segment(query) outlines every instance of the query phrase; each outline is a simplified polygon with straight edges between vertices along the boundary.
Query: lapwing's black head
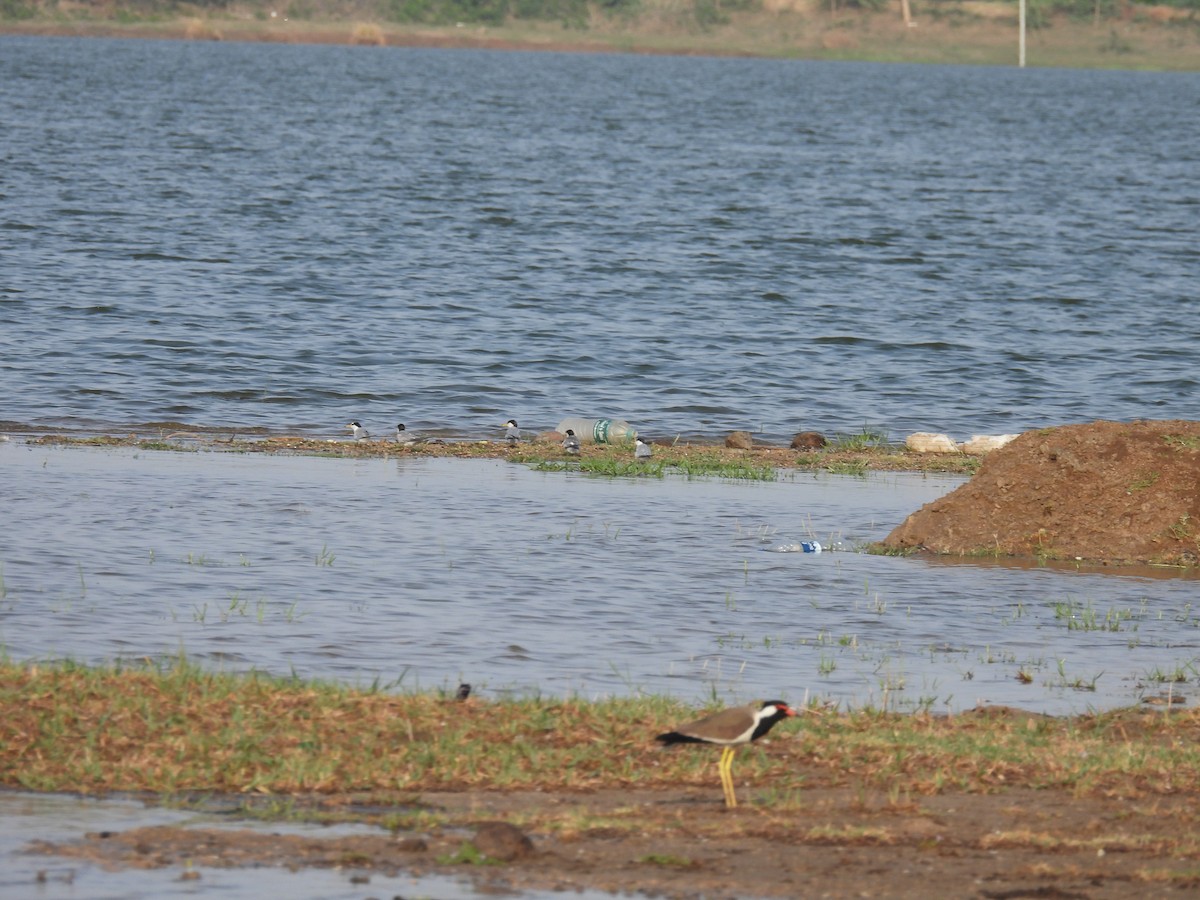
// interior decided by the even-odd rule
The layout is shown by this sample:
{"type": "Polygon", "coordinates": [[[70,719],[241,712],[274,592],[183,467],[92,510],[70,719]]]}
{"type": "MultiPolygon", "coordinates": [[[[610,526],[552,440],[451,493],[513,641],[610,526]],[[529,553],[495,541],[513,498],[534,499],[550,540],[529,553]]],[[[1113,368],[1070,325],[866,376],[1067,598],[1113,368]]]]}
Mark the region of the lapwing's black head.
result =
{"type": "Polygon", "coordinates": [[[762,703],[759,711],[756,715],[757,722],[751,740],[755,740],[764,735],[776,724],[786,718],[797,715],[797,712],[781,700],[770,700],[762,703]]]}

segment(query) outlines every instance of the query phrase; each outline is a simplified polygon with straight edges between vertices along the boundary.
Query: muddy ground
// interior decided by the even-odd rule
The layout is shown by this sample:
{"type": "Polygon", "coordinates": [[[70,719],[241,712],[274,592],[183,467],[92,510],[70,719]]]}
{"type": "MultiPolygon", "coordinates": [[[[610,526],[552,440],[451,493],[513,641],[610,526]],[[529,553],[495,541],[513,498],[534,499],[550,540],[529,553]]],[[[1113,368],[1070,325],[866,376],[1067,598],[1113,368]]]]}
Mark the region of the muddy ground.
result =
{"type": "Polygon", "coordinates": [[[1141,421],[1129,423],[1102,421],[1027,432],[1001,449],[988,454],[972,480],[912,514],[883,541],[886,547],[901,550],[922,550],[946,555],[1018,557],[1046,560],[1079,560],[1114,565],[1137,563],[1191,567],[1200,563],[1200,421],[1141,421]]]}
{"type": "Polygon", "coordinates": [[[1200,896],[1200,867],[1195,859],[1177,858],[1173,841],[1195,825],[1193,797],[1076,797],[1065,791],[1019,788],[995,794],[883,795],[849,786],[806,790],[802,812],[781,812],[754,803],[758,791],[741,784],[742,806],[725,810],[714,774],[713,788],[654,791],[610,790],[584,794],[541,792],[423,793],[419,801],[461,825],[417,832],[328,838],[273,834],[268,829],[242,830],[162,827],[95,833],[75,845],[34,844],[34,852],[70,856],[119,867],[180,869],[202,879],[204,868],[237,866],[338,867],[363,886],[363,896],[390,896],[386,875],[440,873],[469,877],[481,888],[519,893],[527,888],[635,892],[667,897],[1092,898],[1200,896]],[[481,822],[522,820],[533,844],[524,856],[496,864],[454,862],[481,822]],[[652,836],[619,825],[631,812],[653,832],[652,836]],[[574,829],[562,829],[564,811],[578,810],[574,829]],[[538,829],[542,817],[558,822],[554,832],[538,829]]]}

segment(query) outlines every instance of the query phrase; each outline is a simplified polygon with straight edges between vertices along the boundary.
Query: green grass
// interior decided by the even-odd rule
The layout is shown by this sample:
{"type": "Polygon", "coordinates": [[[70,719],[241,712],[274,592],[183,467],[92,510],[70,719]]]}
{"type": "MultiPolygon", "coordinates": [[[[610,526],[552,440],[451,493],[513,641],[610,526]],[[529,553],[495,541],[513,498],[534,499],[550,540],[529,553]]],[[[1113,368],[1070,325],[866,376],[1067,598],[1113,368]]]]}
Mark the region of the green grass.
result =
{"type": "Polygon", "coordinates": [[[1165,684],[1186,683],[1197,674],[1195,664],[1177,665],[1173,668],[1163,669],[1157,667],[1146,674],[1146,679],[1151,682],[1165,684]]]}
{"type": "MultiPolygon", "coordinates": [[[[84,792],[147,791],[170,797],[197,791],[276,798],[351,793],[364,802],[406,806],[424,790],[514,789],[571,791],[692,785],[715,788],[716,756],[708,746],[665,751],[652,738],[701,712],[668,697],[648,696],[588,701],[576,698],[534,698],[458,703],[439,693],[399,693],[257,674],[238,675],[206,672],[183,659],[155,665],[90,668],[69,663],[0,666],[0,785],[31,790],[84,792]]],[[[1134,710],[1061,719],[1008,714],[998,716],[906,714],[869,709],[810,712],[775,728],[769,741],[738,750],[738,779],[769,785],[783,798],[818,785],[868,784],[883,790],[901,782],[914,794],[956,790],[992,792],[1018,786],[1104,793],[1136,781],[1141,791],[1200,792],[1200,712],[1183,709],[1166,716],[1134,710]]],[[[1151,680],[1180,681],[1195,676],[1190,666],[1151,675],[1151,680]]],[[[1088,690],[1086,679],[1068,679],[1060,664],[1063,685],[1088,690]]],[[[285,802],[276,811],[292,815],[285,802]]]]}
{"type": "Polygon", "coordinates": [[[859,451],[883,448],[888,446],[888,436],[885,430],[864,426],[858,433],[850,434],[836,434],[828,449],[836,451],[859,451]]]}
{"type": "Polygon", "coordinates": [[[1177,540],[1187,540],[1193,536],[1194,530],[1190,520],[1190,515],[1184,512],[1176,522],[1171,524],[1167,529],[1170,536],[1177,540]]]}
{"type": "Polygon", "coordinates": [[[857,477],[865,477],[869,471],[866,463],[862,461],[850,461],[846,462],[832,462],[824,468],[831,474],[852,476],[857,477]]]}
{"type": "Polygon", "coordinates": [[[778,471],[775,467],[728,461],[720,458],[699,456],[679,459],[671,463],[671,469],[689,478],[704,477],[709,476],[732,479],[766,481],[778,481],[778,471]]]}
{"type": "Polygon", "coordinates": [[[1167,435],[1164,439],[1168,446],[1179,451],[1191,451],[1200,450],[1200,437],[1188,435],[1167,435]]]}
{"type": "Polygon", "coordinates": [[[538,460],[530,466],[536,471],[554,472],[565,471],[577,471],[589,474],[610,477],[640,477],[663,478],[667,467],[662,463],[618,459],[613,457],[601,457],[599,458],[583,458],[576,462],[556,460],[538,460]]]}
{"type": "Polygon", "coordinates": [[[694,861],[686,857],[677,856],[670,854],[652,853],[641,857],[636,861],[640,863],[670,868],[690,868],[696,865],[694,861]]]}
{"type": "Polygon", "coordinates": [[[1065,622],[1068,630],[1117,632],[1125,629],[1134,617],[1132,608],[1121,610],[1114,608],[1108,610],[1102,616],[1089,600],[1085,603],[1072,599],[1057,601],[1052,604],[1056,620],[1065,622]]]}
{"type": "Polygon", "coordinates": [[[575,461],[552,459],[537,459],[530,464],[534,470],[547,472],[574,471],[606,477],[648,477],[661,479],[669,474],[692,478],[712,477],[739,480],[774,481],[778,479],[778,469],[773,466],[757,465],[714,457],[699,456],[693,457],[683,456],[646,461],[617,457],[610,452],[603,455],[587,455],[575,461]]]}
{"type": "Polygon", "coordinates": [[[437,863],[444,865],[471,865],[475,866],[488,865],[502,865],[501,861],[486,856],[469,841],[465,841],[453,854],[447,854],[437,857],[437,863]]]}
{"type": "Polygon", "coordinates": [[[1160,473],[1156,472],[1143,472],[1138,475],[1133,482],[1130,483],[1128,490],[1134,492],[1143,490],[1153,486],[1160,479],[1160,473]]]}

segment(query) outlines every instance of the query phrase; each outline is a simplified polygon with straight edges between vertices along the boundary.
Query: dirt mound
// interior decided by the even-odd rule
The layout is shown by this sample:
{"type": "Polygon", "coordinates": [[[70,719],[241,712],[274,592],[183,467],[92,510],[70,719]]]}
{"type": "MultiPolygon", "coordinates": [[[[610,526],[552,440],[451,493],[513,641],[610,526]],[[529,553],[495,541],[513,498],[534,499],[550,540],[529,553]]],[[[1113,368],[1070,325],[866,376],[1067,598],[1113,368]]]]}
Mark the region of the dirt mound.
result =
{"type": "Polygon", "coordinates": [[[1007,446],[988,455],[976,475],[968,483],[911,515],[883,541],[884,548],[972,556],[1004,556],[1097,561],[1109,564],[1146,563],[1193,566],[1200,564],[1200,421],[1141,421],[1130,423],[1100,421],[1025,433],[1007,446]]]}

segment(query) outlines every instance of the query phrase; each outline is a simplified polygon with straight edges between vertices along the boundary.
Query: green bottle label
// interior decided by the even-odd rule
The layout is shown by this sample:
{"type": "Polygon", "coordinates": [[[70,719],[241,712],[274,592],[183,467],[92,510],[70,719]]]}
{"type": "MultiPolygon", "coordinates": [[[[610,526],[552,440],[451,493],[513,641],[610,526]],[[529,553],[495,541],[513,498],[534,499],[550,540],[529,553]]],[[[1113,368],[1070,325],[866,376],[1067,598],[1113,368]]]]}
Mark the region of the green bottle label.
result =
{"type": "Polygon", "coordinates": [[[593,436],[596,443],[608,443],[609,430],[611,425],[611,420],[607,419],[600,419],[595,421],[593,428],[593,436]]]}

